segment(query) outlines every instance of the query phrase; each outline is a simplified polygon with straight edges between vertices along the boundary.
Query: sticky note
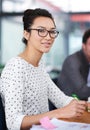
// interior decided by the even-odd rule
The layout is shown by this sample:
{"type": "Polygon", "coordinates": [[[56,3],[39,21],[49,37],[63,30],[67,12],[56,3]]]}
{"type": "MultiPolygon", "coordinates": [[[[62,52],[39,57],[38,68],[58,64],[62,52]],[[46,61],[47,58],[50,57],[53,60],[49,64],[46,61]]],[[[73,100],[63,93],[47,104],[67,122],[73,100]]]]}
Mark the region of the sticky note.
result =
{"type": "Polygon", "coordinates": [[[50,121],[48,117],[45,117],[41,119],[40,122],[42,127],[48,130],[53,130],[57,127],[53,125],[50,121]]]}

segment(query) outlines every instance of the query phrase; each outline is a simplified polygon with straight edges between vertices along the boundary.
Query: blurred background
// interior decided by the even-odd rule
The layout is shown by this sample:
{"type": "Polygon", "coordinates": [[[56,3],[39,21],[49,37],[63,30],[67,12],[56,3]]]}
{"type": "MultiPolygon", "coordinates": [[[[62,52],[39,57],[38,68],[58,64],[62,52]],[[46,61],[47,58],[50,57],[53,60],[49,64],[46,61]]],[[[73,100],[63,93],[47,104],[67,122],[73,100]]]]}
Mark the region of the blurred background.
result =
{"type": "Polygon", "coordinates": [[[24,49],[24,45],[22,42],[23,32],[22,19],[23,11],[27,9],[28,8],[44,8],[49,10],[53,15],[55,19],[57,27],[59,31],[60,32],[58,37],[56,39],[51,51],[43,56],[44,59],[46,64],[46,68],[49,73],[51,77],[51,78],[55,78],[59,73],[62,68],[62,65],[64,60],[67,56],[80,49],[81,48],[82,40],[82,36],[85,30],[89,28],[90,28],[90,9],[89,0],[0,0],[0,72],[1,72],[4,66],[10,58],[11,58],[17,55],[24,49]]]}

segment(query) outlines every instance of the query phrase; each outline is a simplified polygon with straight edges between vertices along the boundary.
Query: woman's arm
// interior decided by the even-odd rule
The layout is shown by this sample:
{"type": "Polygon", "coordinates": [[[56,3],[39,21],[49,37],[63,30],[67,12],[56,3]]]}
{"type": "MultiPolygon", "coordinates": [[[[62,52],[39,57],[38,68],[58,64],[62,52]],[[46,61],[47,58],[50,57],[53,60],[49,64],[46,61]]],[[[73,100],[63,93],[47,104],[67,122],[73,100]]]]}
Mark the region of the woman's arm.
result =
{"type": "Polygon", "coordinates": [[[25,116],[22,121],[21,128],[21,130],[29,130],[32,126],[34,124],[39,124],[40,119],[46,116],[47,116],[51,119],[54,117],[59,119],[60,118],[67,118],[78,117],[82,115],[86,109],[87,103],[85,101],[81,101],[73,100],[66,106],[61,108],[48,112],[41,114],[30,116],[25,116]]]}

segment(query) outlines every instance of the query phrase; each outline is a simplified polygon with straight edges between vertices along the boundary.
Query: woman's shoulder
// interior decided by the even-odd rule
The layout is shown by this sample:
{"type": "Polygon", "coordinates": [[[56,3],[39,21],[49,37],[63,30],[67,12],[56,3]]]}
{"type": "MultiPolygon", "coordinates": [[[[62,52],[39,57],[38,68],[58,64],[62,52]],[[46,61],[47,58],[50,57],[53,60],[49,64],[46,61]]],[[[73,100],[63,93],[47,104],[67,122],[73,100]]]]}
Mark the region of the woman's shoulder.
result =
{"type": "Polygon", "coordinates": [[[13,70],[17,71],[18,69],[21,70],[22,68],[22,71],[25,65],[23,64],[25,64],[23,60],[19,57],[17,56],[18,57],[14,57],[9,60],[6,64],[3,70],[4,71],[9,71],[7,70],[12,71],[12,70],[15,71],[13,70]]]}
{"type": "Polygon", "coordinates": [[[5,66],[13,66],[17,65],[17,66],[23,63],[20,57],[16,56],[16,57],[11,58],[6,64],[5,66]]]}

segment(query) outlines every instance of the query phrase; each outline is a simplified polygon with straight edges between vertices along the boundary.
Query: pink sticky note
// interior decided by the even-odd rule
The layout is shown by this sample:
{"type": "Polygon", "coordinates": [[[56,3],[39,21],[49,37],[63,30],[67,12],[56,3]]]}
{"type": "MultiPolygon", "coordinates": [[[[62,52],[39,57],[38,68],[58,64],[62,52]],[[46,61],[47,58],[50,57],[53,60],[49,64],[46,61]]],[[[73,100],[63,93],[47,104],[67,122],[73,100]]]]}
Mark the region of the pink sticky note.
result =
{"type": "Polygon", "coordinates": [[[41,119],[40,122],[42,127],[48,130],[52,130],[56,128],[57,127],[53,125],[50,121],[48,117],[45,117],[41,119]]]}

